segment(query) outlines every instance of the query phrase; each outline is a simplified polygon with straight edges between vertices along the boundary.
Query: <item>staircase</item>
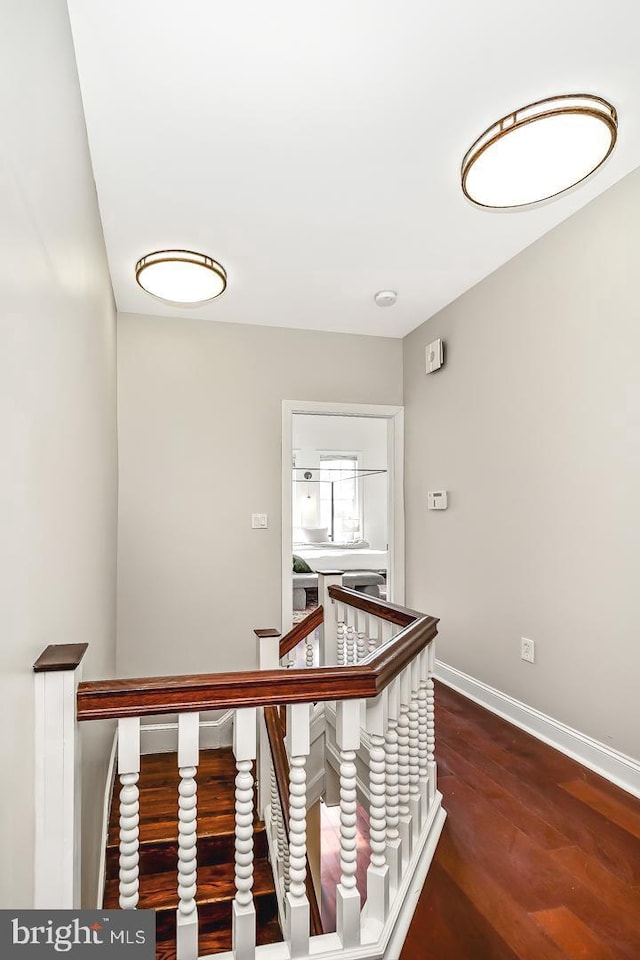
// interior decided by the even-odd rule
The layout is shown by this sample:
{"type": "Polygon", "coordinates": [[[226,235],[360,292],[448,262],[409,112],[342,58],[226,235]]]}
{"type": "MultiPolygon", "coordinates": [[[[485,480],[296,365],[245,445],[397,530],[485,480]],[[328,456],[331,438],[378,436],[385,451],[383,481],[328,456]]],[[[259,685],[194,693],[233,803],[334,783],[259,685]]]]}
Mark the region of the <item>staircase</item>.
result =
{"type": "MultiPolygon", "coordinates": [[[[232,945],[231,906],[236,891],[234,881],[234,783],[236,765],[231,748],[201,751],[198,772],[197,862],[199,934],[199,956],[230,950],[232,945]]],[[[157,910],[157,960],[174,960],[176,909],[178,901],[176,873],[177,853],[178,766],[175,752],[142,756],[139,786],[139,857],[140,879],[138,908],[157,910]]],[[[254,824],[254,877],[253,894],[256,910],[257,944],[280,942],[282,937],[277,916],[277,902],[272,869],[267,857],[267,842],[264,823],[256,820],[254,824]]],[[[106,856],[105,909],[117,909],[119,904],[119,792],[117,784],[111,803],[106,856]]]]}
{"type": "Polygon", "coordinates": [[[433,673],[436,618],[344,588],[339,571],[318,573],[321,604],[282,638],[274,628],[256,630],[258,669],[239,672],[80,681],[85,644],[49,646],[35,662],[36,800],[34,905],[41,909],[76,909],[81,901],[80,832],[82,769],[81,728],[97,720],[118,721],[111,770],[119,785],[110,802],[103,907],[153,909],[157,916],[158,960],[196,960],[220,952],[229,960],[339,960],[346,955],[364,960],[397,960],[445,818],[436,781],[433,673]],[[320,798],[340,809],[339,863],[329,894],[336,905],[336,931],[323,932],[307,849],[308,809],[320,798]],[[155,717],[167,717],[162,734],[177,752],[149,756],[143,753],[155,717]],[[369,815],[370,843],[359,865],[356,824],[358,799],[369,815]],[[266,825],[256,819],[255,781],[266,825]],[[233,744],[232,749],[203,749],[211,744],[233,744]],[[212,710],[221,718],[219,724],[206,718],[212,710]]]}

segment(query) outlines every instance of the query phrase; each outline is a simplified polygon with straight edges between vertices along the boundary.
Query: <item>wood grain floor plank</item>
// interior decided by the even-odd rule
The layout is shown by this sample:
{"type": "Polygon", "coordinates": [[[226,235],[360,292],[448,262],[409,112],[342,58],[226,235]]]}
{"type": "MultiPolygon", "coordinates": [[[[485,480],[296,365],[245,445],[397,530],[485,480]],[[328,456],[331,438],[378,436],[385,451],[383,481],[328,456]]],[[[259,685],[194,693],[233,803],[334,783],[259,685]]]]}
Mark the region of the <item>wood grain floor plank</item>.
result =
{"type": "Polygon", "coordinates": [[[588,927],[565,907],[560,907],[549,910],[539,912],[534,915],[538,923],[563,951],[564,955],[572,960],[614,960],[614,955],[588,927]]]}
{"type": "Polygon", "coordinates": [[[535,813],[531,806],[524,804],[498,781],[470,762],[447,742],[440,738],[438,760],[442,776],[453,775],[470,785],[507,818],[515,826],[521,829],[541,846],[548,849],[560,848],[567,845],[567,837],[535,813]]]}
{"type": "Polygon", "coordinates": [[[614,877],[601,863],[578,847],[570,846],[550,852],[551,859],[587,887],[614,911],[623,910],[628,921],[633,924],[640,940],[640,889],[626,884],[614,877]]]}
{"type": "Polygon", "coordinates": [[[636,838],[640,839],[640,811],[631,807],[628,803],[624,803],[619,799],[610,795],[592,784],[579,779],[561,783],[562,788],[576,798],[586,804],[636,838]]]}
{"type": "Polygon", "coordinates": [[[422,892],[417,909],[399,960],[467,960],[479,958],[486,960],[519,960],[518,956],[502,939],[491,924],[479,913],[458,884],[449,877],[438,861],[432,867],[422,892]]]}
{"type": "Polygon", "coordinates": [[[464,847],[458,848],[455,837],[455,829],[449,820],[445,825],[438,848],[436,859],[452,880],[458,884],[469,900],[518,957],[544,958],[544,960],[564,960],[564,954],[554,942],[546,935],[528,912],[524,911],[504,886],[480,865],[470,860],[464,847]]]}
{"type": "Polygon", "coordinates": [[[452,819],[456,818],[456,835],[466,843],[468,857],[486,867],[521,905],[523,909],[532,912],[565,905],[606,942],[615,947],[619,957],[635,960],[640,956],[640,941],[634,922],[621,910],[611,911],[594,892],[554,863],[548,852],[539,848],[521,831],[515,828],[470,788],[454,778],[443,778],[441,784],[452,819]]]}
{"type": "MultiPolygon", "coordinates": [[[[566,845],[577,845],[605,862],[611,873],[624,881],[633,884],[640,883],[640,842],[596,811],[581,804],[548,777],[536,777],[535,766],[528,761],[522,762],[522,749],[518,735],[528,741],[533,738],[514,727],[512,752],[497,744],[493,737],[474,726],[469,718],[463,728],[457,716],[451,723],[451,712],[440,709],[436,714],[437,748],[446,754],[442,747],[449,746],[463,757],[468,763],[499,783],[530,811],[566,837],[566,845]]],[[[571,779],[577,765],[568,758],[565,770],[556,758],[554,764],[561,782],[571,779]]],[[[509,724],[496,717],[492,717],[497,730],[509,724]]],[[[541,745],[551,753],[558,753],[546,745],[541,745]]]]}

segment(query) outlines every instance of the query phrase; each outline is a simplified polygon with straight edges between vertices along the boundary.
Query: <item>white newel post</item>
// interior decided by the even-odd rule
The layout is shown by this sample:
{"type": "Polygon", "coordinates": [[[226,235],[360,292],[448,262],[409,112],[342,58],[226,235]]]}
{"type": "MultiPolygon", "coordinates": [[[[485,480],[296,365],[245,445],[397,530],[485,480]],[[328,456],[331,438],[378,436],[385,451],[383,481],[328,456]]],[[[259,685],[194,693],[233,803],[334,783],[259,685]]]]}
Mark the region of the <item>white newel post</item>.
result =
{"type": "Polygon", "coordinates": [[[360,746],[361,701],[357,700],[336,702],[336,740],[340,753],[340,827],[341,843],[340,852],[341,878],[336,890],[336,918],[337,932],[345,949],[360,945],[360,919],[361,901],[356,878],[357,865],[356,788],[356,752],[360,746]]]}
{"type": "Polygon", "coordinates": [[[398,730],[399,704],[399,680],[395,678],[387,688],[388,720],[385,741],[386,822],[387,828],[386,858],[389,866],[391,890],[395,893],[399,889],[402,876],[402,843],[399,831],[398,730]]]}
{"type": "Polygon", "coordinates": [[[389,869],[386,859],[386,816],[385,735],[387,727],[387,691],[383,691],[377,698],[366,701],[366,728],[370,738],[369,782],[370,802],[370,862],[367,873],[367,908],[369,916],[383,923],[386,919],[389,906],[389,869]]]}
{"type": "Polygon", "coordinates": [[[121,784],[120,798],[119,891],[119,905],[121,909],[136,909],[139,897],[139,790],[138,785],[140,769],[140,717],[122,718],[118,722],[118,772],[121,784]]]}
{"type": "Polygon", "coordinates": [[[318,572],[318,601],[324,608],[324,619],[320,636],[320,666],[332,666],[337,664],[337,626],[336,605],[331,599],[328,592],[330,586],[342,586],[342,571],[318,572]]]}
{"type": "Polygon", "coordinates": [[[253,821],[254,817],[253,800],[253,780],[252,769],[256,754],[256,734],[257,708],[242,708],[236,710],[234,719],[233,748],[237,769],[235,799],[235,877],[236,895],[233,903],[232,926],[232,948],[236,960],[252,960],[255,956],[256,934],[256,914],[252,891],[254,879],[253,874],[253,821]]]}
{"type": "Polygon", "coordinates": [[[286,896],[287,910],[287,935],[291,958],[307,956],[309,950],[310,928],[310,909],[305,887],[306,873],[306,759],[310,751],[310,704],[287,705],[287,752],[290,758],[289,807],[289,889],[286,896]]]}
{"type": "MultiPolygon", "coordinates": [[[[257,771],[258,785],[257,797],[259,818],[263,820],[266,806],[270,804],[271,760],[266,728],[263,717],[264,711],[260,707],[259,716],[260,716],[257,771]]],[[[258,629],[253,631],[256,637],[257,645],[256,651],[259,670],[280,669],[279,653],[280,641],[280,632],[274,629],[258,629]]]]}
{"type": "Polygon", "coordinates": [[[39,909],[80,908],[81,799],[80,744],[76,718],[76,691],[81,678],[81,662],[88,645],[50,645],[34,665],[35,699],[35,766],[34,775],[35,807],[34,908],[39,909]]]}
{"type": "Polygon", "coordinates": [[[178,715],[178,763],[180,779],[178,790],[178,904],[176,915],[176,950],[177,960],[198,960],[198,916],[196,900],[197,886],[197,787],[196,776],[199,763],[199,712],[178,715]]]}

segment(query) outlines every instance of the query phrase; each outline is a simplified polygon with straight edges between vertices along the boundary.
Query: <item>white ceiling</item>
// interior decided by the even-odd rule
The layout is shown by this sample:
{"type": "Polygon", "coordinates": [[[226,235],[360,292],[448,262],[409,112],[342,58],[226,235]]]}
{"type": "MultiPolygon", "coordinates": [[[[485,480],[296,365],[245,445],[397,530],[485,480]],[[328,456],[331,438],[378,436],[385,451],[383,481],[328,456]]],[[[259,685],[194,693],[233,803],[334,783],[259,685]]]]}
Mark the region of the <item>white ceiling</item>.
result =
{"type": "Polygon", "coordinates": [[[636,0],[444,0],[326,0],[322,3],[286,0],[69,0],[91,151],[115,296],[121,311],[401,337],[640,164],[640,3],[636,0]],[[610,100],[619,111],[619,142],[611,158],[589,182],[559,199],[528,211],[486,212],[466,202],[459,187],[460,160],[474,138],[499,117],[527,102],[560,93],[596,93],[610,100]],[[135,283],[133,268],[140,255],[168,246],[193,249],[217,258],[228,271],[228,291],[207,306],[173,308],[145,294],[135,283]],[[377,308],[372,295],[385,287],[399,292],[395,307],[377,308]]]}

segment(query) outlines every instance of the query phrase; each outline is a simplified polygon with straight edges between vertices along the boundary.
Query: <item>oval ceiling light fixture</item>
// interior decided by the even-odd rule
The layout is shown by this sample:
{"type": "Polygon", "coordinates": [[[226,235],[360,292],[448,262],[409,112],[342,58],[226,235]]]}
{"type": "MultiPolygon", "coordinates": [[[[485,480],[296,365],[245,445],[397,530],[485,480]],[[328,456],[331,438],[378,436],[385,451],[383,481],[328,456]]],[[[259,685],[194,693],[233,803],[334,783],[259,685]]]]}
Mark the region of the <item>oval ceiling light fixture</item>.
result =
{"type": "Polygon", "coordinates": [[[227,275],[223,267],[209,256],[191,251],[183,250],[160,250],[146,255],[137,262],[135,272],[137,282],[146,292],[159,299],[178,304],[195,304],[210,301],[224,292],[227,282],[227,275]]]}
{"type": "Polygon", "coordinates": [[[509,114],[490,127],[476,140],[463,159],[461,173],[462,190],[469,200],[478,205],[491,208],[506,208],[530,205],[558,195],[579,183],[596,170],[612,152],[616,142],[618,121],[614,107],[602,98],[590,95],[561,95],[530,104],[509,114]]]}

